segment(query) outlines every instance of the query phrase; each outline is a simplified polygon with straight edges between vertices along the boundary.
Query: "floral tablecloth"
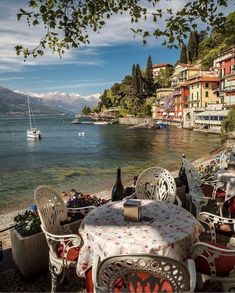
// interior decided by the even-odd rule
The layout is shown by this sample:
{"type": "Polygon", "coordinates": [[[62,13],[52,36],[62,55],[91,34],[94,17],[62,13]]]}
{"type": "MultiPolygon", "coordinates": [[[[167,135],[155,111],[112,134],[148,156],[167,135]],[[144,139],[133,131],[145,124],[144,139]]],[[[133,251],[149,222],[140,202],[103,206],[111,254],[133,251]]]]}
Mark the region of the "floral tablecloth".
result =
{"type": "Polygon", "coordinates": [[[193,245],[198,239],[198,237],[203,230],[203,228],[196,218],[184,209],[175,205],[162,202],[150,200],[141,200],[142,209],[141,214],[142,220],[139,222],[128,222],[124,221],[123,212],[123,207],[124,201],[116,202],[112,202],[99,207],[91,211],[84,219],[79,232],[83,239],[84,244],[80,251],[79,258],[77,265],[77,275],[84,276],[85,271],[91,267],[95,258],[100,256],[100,260],[110,256],[122,254],[130,254],[143,253],[167,256],[183,262],[191,255],[193,245]]]}

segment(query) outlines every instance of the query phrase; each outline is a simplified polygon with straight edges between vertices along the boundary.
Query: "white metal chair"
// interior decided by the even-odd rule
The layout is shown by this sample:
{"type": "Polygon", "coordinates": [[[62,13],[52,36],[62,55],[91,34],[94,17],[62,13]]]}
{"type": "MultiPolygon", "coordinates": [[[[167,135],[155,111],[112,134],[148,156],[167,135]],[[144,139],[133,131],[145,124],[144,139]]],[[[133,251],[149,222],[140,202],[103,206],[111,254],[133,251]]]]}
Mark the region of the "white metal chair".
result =
{"type": "Polygon", "coordinates": [[[224,292],[228,292],[235,289],[235,255],[234,238],[229,239],[231,243],[226,244],[218,243],[217,240],[217,230],[219,230],[221,225],[228,225],[233,228],[233,231],[235,231],[235,219],[231,219],[215,215],[205,212],[201,212],[198,216],[198,220],[206,225],[209,229],[210,237],[210,241],[202,241],[195,244],[193,256],[195,260],[196,267],[198,274],[198,285],[200,281],[203,283],[209,279],[213,279],[221,282],[224,292]]]}
{"type": "Polygon", "coordinates": [[[92,269],[93,280],[96,293],[103,292],[177,292],[194,291],[196,283],[196,273],[193,259],[188,261],[188,268],[183,263],[167,257],[155,255],[137,254],[135,255],[120,255],[106,258],[101,263],[98,258],[92,269]]]}
{"type": "Polygon", "coordinates": [[[216,194],[218,189],[224,186],[224,183],[219,181],[220,180],[208,181],[204,181],[202,182],[200,175],[197,171],[195,167],[184,157],[182,158],[183,162],[183,167],[185,171],[187,178],[189,190],[189,196],[188,194],[190,205],[190,211],[192,211],[192,203],[193,203],[196,209],[196,218],[201,211],[202,207],[207,205],[209,200],[211,199],[215,199],[216,198],[216,194]],[[204,195],[202,188],[202,183],[206,184],[211,185],[213,186],[213,190],[210,198],[204,195]]]}
{"type": "Polygon", "coordinates": [[[175,180],[171,173],[167,170],[163,168],[159,167],[152,167],[143,171],[139,176],[136,183],[135,192],[131,197],[136,197],[139,199],[151,199],[160,201],[164,201],[168,203],[173,203],[177,202],[177,204],[181,206],[181,202],[179,198],[176,194],[176,185],[175,180]]]}
{"type": "MultiPolygon", "coordinates": [[[[65,273],[65,269],[67,268],[76,266],[77,260],[79,256],[79,250],[82,244],[82,240],[80,236],[76,234],[72,234],[71,230],[69,229],[69,225],[61,225],[61,222],[64,222],[67,218],[67,209],[63,200],[57,190],[51,187],[47,186],[40,186],[35,189],[34,196],[35,202],[37,206],[41,222],[41,228],[45,235],[49,248],[49,267],[51,275],[52,281],[52,292],[56,291],[58,277],[62,274],[61,282],[63,281],[65,273]]],[[[75,210],[84,212],[84,208],[79,208],[75,210]]],[[[95,207],[86,207],[87,211],[95,207]]],[[[74,213],[75,209],[70,210],[74,213]]]]}
{"type": "Polygon", "coordinates": [[[204,242],[199,242],[194,245],[193,259],[194,257],[197,272],[198,284],[201,280],[204,284],[204,282],[209,279],[213,279],[218,281],[222,284],[224,292],[230,292],[234,291],[235,287],[235,248],[233,249],[228,248],[221,246],[217,244],[211,244],[204,242]]]}
{"type": "Polygon", "coordinates": [[[234,156],[232,149],[228,148],[227,148],[221,153],[220,158],[220,169],[224,169],[228,167],[228,162],[231,161],[234,156]]]}
{"type": "Polygon", "coordinates": [[[213,243],[217,243],[216,231],[219,227],[221,225],[228,225],[232,227],[235,232],[235,219],[234,219],[223,217],[206,212],[202,212],[198,215],[198,219],[201,223],[205,224],[208,228],[210,233],[210,241],[213,243]]]}

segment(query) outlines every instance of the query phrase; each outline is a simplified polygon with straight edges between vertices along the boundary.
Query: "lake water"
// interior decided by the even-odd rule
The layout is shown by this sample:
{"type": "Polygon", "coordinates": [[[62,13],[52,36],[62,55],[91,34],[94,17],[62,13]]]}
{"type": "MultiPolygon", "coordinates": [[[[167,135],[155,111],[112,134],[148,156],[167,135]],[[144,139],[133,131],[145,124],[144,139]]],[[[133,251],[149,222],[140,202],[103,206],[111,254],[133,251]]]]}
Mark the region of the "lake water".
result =
{"type": "Polygon", "coordinates": [[[71,117],[62,116],[49,118],[43,117],[37,118],[37,124],[44,134],[41,141],[34,141],[26,139],[26,131],[28,127],[28,118],[0,118],[0,211],[4,211],[26,206],[33,201],[33,193],[35,188],[42,184],[54,186],[62,191],[69,191],[72,187],[83,192],[95,192],[113,186],[116,178],[116,169],[120,166],[122,170],[122,181],[132,180],[133,176],[138,174],[145,168],[158,165],[171,170],[177,169],[181,164],[181,154],[185,153],[190,160],[196,159],[220,145],[221,140],[219,136],[207,134],[176,128],[155,130],[147,129],[130,129],[126,126],[116,125],[71,125],[71,117]],[[79,136],[79,131],[84,131],[86,136],[79,136]]]}

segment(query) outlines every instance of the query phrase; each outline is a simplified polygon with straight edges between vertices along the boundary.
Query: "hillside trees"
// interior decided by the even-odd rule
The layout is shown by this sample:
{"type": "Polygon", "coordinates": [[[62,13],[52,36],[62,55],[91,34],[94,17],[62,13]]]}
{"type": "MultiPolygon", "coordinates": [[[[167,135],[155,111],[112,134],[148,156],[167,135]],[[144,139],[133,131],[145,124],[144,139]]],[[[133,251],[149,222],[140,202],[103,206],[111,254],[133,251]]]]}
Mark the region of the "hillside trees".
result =
{"type": "Polygon", "coordinates": [[[190,34],[188,44],[188,59],[190,62],[191,63],[196,60],[197,60],[198,56],[199,37],[197,32],[196,31],[192,31],[190,34]]]}
{"type": "Polygon", "coordinates": [[[226,18],[223,27],[215,29],[211,32],[210,36],[209,36],[205,38],[199,43],[198,54],[198,58],[201,62],[202,66],[202,68],[207,70],[211,67],[213,66],[213,60],[217,57],[220,52],[229,47],[233,45],[235,45],[235,33],[234,29],[235,25],[235,12],[231,12],[226,18]]]}
{"type": "Polygon", "coordinates": [[[144,84],[145,84],[144,88],[146,96],[152,96],[155,91],[155,87],[153,75],[153,71],[152,66],[153,66],[151,56],[149,56],[147,60],[147,65],[145,75],[145,80],[144,84]]]}
{"type": "Polygon", "coordinates": [[[180,56],[180,58],[179,62],[185,64],[187,64],[187,60],[188,62],[187,57],[187,49],[185,44],[182,44],[180,56]]]}
{"type": "Polygon", "coordinates": [[[156,88],[166,88],[171,86],[171,77],[173,73],[174,69],[173,67],[167,67],[164,69],[160,69],[157,79],[156,84],[156,88]]]}
{"type": "Polygon", "coordinates": [[[88,115],[92,112],[91,111],[90,107],[89,107],[85,105],[83,109],[82,110],[82,114],[87,115],[88,115]]]}
{"type": "Polygon", "coordinates": [[[27,21],[29,26],[35,27],[35,31],[39,28],[45,27],[44,33],[37,46],[33,48],[28,48],[18,44],[15,48],[18,55],[22,54],[26,59],[29,55],[35,57],[39,55],[43,55],[45,50],[48,48],[61,56],[67,49],[80,47],[78,46],[89,44],[90,40],[89,35],[91,31],[98,32],[116,15],[128,16],[130,21],[130,28],[136,34],[142,34],[144,44],[148,37],[162,38],[164,45],[171,47],[179,45],[187,38],[190,31],[195,30],[202,21],[209,28],[218,28],[223,27],[225,19],[222,10],[229,4],[230,0],[203,0],[193,1],[189,0],[183,1],[176,11],[174,1],[170,1],[165,6],[165,0],[117,0],[113,1],[107,0],[97,0],[93,1],[89,0],[80,1],[74,0],[28,0],[28,9],[21,8],[17,16],[18,20],[23,19],[27,21]],[[144,21],[152,22],[154,24],[146,31],[144,21]],[[159,25],[160,21],[166,25],[159,25]]]}
{"type": "Polygon", "coordinates": [[[140,115],[151,115],[151,109],[152,101],[150,97],[154,95],[155,91],[155,87],[153,78],[152,67],[152,61],[150,55],[148,58],[146,71],[143,74],[139,64],[134,64],[132,67],[132,75],[125,76],[123,80],[119,83],[115,83],[110,89],[106,89],[101,96],[98,105],[94,110],[99,112],[106,108],[116,107],[122,110],[126,110],[127,113],[135,115],[135,116],[140,115]]]}
{"type": "Polygon", "coordinates": [[[228,113],[228,114],[223,120],[221,126],[221,130],[223,135],[225,136],[229,134],[230,133],[235,131],[235,109],[231,108],[228,113]]]}

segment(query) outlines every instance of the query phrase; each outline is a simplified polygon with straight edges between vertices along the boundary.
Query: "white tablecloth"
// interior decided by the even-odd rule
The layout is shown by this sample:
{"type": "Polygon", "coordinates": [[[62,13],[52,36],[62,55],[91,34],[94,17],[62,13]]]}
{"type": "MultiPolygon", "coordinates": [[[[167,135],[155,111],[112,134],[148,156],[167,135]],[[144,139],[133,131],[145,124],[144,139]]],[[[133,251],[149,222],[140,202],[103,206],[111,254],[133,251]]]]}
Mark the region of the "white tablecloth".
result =
{"type": "Polygon", "coordinates": [[[116,202],[112,202],[99,207],[91,211],[84,219],[79,232],[83,239],[84,244],[80,251],[79,258],[77,265],[77,274],[83,276],[85,271],[92,266],[94,258],[99,256],[101,260],[110,256],[122,254],[130,254],[143,253],[167,256],[183,262],[191,255],[193,245],[198,239],[198,237],[203,230],[202,225],[188,212],[184,209],[175,205],[157,201],[149,200],[142,200],[142,220],[139,222],[128,222],[124,221],[123,212],[123,207],[124,201],[116,202]]]}

